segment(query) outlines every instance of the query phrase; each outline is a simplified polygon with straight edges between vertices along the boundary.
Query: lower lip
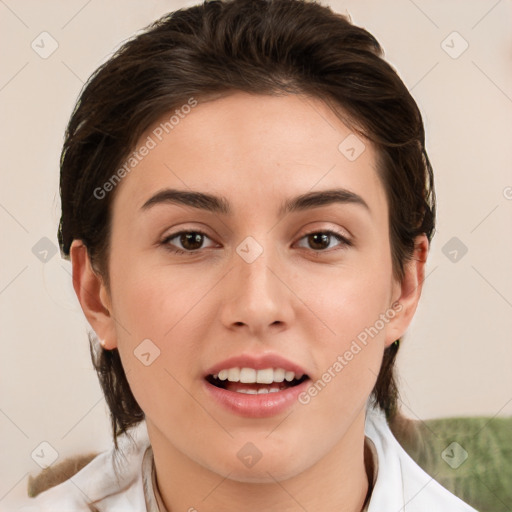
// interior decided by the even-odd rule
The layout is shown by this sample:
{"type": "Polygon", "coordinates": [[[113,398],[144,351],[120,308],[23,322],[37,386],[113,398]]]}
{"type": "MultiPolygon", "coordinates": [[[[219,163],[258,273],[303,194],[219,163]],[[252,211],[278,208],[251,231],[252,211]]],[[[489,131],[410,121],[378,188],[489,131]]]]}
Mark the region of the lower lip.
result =
{"type": "Polygon", "coordinates": [[[310,379],[306,379],[305,381],[297,385],[278,392],[259,394],[247,394],[230,391],[217,387],[204,380],[205,386],[208,392],[214,399],[218,403],[226,409],[238,415],[251,418],[263,418],[275,416],[285,411],[298,401],[298,397],[300,393],[306,390],[310,383],[310,379]]]}

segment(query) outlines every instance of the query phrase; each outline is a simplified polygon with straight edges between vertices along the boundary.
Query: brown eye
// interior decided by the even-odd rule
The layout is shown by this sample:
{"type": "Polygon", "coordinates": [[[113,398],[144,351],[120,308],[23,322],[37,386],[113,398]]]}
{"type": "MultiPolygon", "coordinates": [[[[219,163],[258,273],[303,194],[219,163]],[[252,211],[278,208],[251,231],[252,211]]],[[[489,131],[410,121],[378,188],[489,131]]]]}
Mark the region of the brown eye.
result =
{"type": "Polygon", "coordinates": [[[307,236],[310,247],[316,250],[319,249],[326,249],[329,245],[330,239],[330,235],[323,233],[316,233],[307,236]]]}
{"type": "Polygon", "coordinates": [[[183,248],[187,250],[196,250],[200,248],[203,242],[203,236],[201,233],[191,232],[189,233],[184,233],[179,235],[179,240],[183,248]]]}
{"type": "MultiPolygon", "coordinates": [[[[338,246],[342,247],[351,245],[351,242],[343,236],[333,231],[322,231],[306,234],[301,240],[306,240],[307,248],[311,249],[318,252],[325,252],[325,250],[338,246]]],[[[300,246],[304,248],[304,245],[300,246]]]]}
{"type": "MultiPolygon", "coordinates": [[[[211,240],[206,234],[199,231],[182,231],[170,235],[164,239],[161,243],[171,251],[179,254],[188,253],[192,254],[199,251],[201,249],[205,248],[204,244],[206,240],[211,240]]],[[[214,245],[213,241],[209,247],[213,247],[214,245]]]]}

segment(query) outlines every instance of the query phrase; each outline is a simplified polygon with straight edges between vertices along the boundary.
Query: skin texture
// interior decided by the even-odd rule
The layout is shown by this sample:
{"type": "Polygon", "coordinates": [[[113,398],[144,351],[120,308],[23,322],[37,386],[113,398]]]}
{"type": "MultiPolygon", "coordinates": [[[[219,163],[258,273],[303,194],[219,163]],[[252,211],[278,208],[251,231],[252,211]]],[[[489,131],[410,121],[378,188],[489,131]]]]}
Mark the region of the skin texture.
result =
{"type": "MultiPolygon", "coordinates": [[[[337,147],[351,132],[320,99],[294,95],[275,97],[237,93],[198,105],[119,183],[114,201],[110,260],[110,291],[92,270],[85,247],[77,239],[71,252],[76,293],[89,322],[107,349],[118,348],[132,391],[144,412],[154,453],[159,488],[168,510],[230,511],[361,510],[368,487],[363,453],[365,407],[379,371],[384,349],[404,334],[413,316],[421,293],[428,242],[425,236],[417,238],[417,248],[401,284],[393,279],[386,194],[375,166],[376,151],[368,140],[360,157],[351,162],[337,147]],[[307,406],[297,402],[281,414],[268,418],[247,419],[220,407],[205,391],[203,375],[213,365],[238,354],[277,354],[303,367],[313,382],[319,379],[365,328],[370,327],[398,301],[401,309],[307,406]],[[227,215],[169,203],[140,209],[149,198],[164,188],[198,191],[225,197],[234,213],[227,215]],[[335,203],[279,216],[281,203],[300,194],[334,188],[345,188],[362,197],[369,208],[353,203],[335,203]],[[163,239],[182,230],[203,231],[207,236],[193,254],[174,254],[171,249],[184,249],[179,237],[162,244],[163,239]],[[161,354],[147,367],[133,354],[143,339],[151,339],[161,354]],[[264,251],[249,264],[235,250],[250,235],[264,251]],[[250,469],[236,455],[250,441],[263,455],[250,469]],[[334,230],[352,242],[349,246],[332,237],[323,245],[305,235],[334,230]]],[[[152,134],[153,126],[140,138],[140,145],[152,134]]]]}

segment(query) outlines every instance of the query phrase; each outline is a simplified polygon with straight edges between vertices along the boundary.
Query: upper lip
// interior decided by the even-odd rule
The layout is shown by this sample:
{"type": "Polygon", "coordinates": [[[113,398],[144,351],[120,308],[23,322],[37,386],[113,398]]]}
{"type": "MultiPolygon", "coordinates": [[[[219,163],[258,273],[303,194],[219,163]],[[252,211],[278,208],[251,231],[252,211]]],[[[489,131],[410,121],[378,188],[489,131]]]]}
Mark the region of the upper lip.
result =
{"type": "Polygon", "coordinates": [[[248,354],[244,354],[232,357],[216,364],[206,371],[205,376],[218,374],[221,370],[238,367],[241,368],[252,368],[258,370],[270,368],[281,368],[287,371],[293,371],[296,375],[300,376],[307,373],[301,366],[290,361],[279,355],[275,354],[254,355],[248,354]]]}

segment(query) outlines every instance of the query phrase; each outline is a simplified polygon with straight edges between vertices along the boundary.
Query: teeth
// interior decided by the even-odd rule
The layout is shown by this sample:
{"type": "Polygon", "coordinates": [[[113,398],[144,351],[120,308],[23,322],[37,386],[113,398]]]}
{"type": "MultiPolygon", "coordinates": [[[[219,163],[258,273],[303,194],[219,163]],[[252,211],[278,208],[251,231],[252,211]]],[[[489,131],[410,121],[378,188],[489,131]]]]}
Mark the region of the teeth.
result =
{"type": "Polygon", "coordinates": [[[292,371],[287,371],[281,368],[269,368],[258,370],[251,368],[243,368],[233,367],[235,368],[223,369],[213,376],[214,378],[223,381],[247,383],[248,384],[256,383],[265,384],[280,383],[284,381],[290,382],[294,380],[302,377],[302,375],[297,375],[292,371]]]}
{"type": "Polygon", "coordinates": [[[273,380],[274,372],[272,368],[268,368],[270,369],[258,370],[256,373],[256,382],[259,383],[269,384],[273,382],[273,380]]]}
{"type": "Polygon", "coordinates": [[[232,368],[227,371],[228,375],[227,376],[228,381],[233,382],[239,382],[240,378],[240,368],[232,368]]]}
{"type": "Polygon", "coordinates": [[[276,368],[278,369],[274,369],[273,381],[276,382],[283,382],[285,378],[285,370],[280,368],[276,368]]]}
{"type": "Polygon", "coordinates": [[[256,381],[257,370],[250,368],[242,368],[240,371],[240,382],[243,383],[255,383],[256,381]]]}
{"type": "Polygon", "coordinates": [[[256,394],[271,393],[275,393],[281,391],[277,388],[269,388],[271,389],[265,388],[260,388],[259,390],[249,389],[241,389],[236,391],[236,392],[244,394],[256,394]]]}

